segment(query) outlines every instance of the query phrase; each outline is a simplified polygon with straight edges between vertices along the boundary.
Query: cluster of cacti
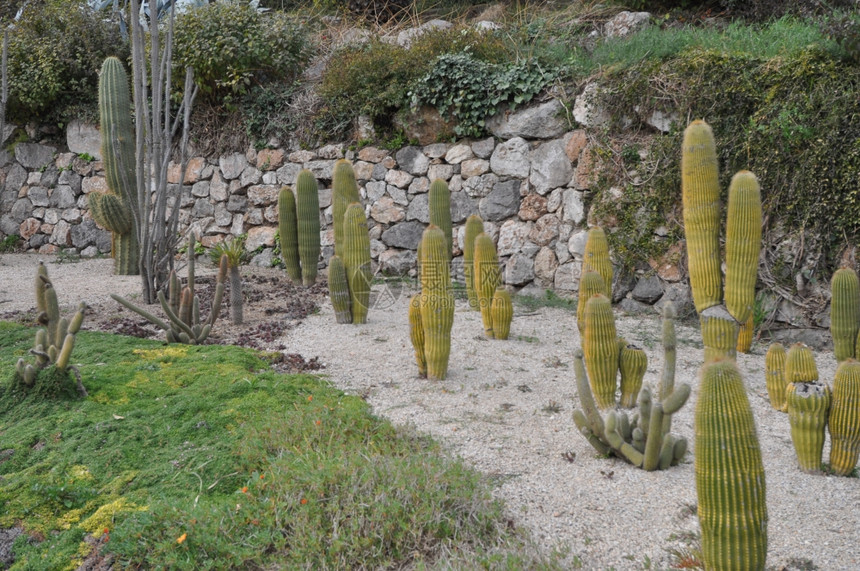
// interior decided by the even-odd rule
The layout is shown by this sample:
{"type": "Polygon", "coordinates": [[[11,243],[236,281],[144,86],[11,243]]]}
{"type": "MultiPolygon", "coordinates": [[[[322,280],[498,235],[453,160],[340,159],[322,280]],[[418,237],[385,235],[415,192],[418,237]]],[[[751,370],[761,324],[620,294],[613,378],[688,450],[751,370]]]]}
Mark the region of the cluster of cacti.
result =
{"type": "Polygon", "coordinates": [[[221,258],[226,255],[229,273],[231,321],[234,325],[243,324],[243,310],[244,302],[240,267],[245,257],[245,237],[234,237],[220,243],[211,249],[209,253],[210,258],[213,263],[220,266],[221,258]]]}
{"type": "Polygon", "coordinates": [[[360,197],[352,164],[343,158],[335,163],[332,176],[333,198],[333,220],[335,244],[335,253],[329,261],[328,281],[330,296],[337,322],[360,324],[366,323],[369,306],[372,275],[369,234],[366,216],[360,202],[360,197]]]}
{"type": "MultiPolygon", "coordinates": [[[[671,416],[685,404],[690,394],[689,384],[674,388],[675,349],[674,307],[669,303],[664,307],[663,325],[664,367],[658,394],[656,399],[647,386],[638,391],[638,412],[631,417],[621,410],[611,410],[604,419],[599,412],[592,389],[594,383],[589,381],[589,375],[583,362],[583,351],[577,350],[575,354],[575,372],[581,408],[574,411],[573,418],[579,430],[600,454],[612,454],[648,471],[667,468],[678,463],[687,451],[687,440],[671,433],[671,416]]],[[[644,368],[644,353],[632,347],[623,366],[631,370],[627,373],[637,377],[644,368]]],[[[609,302],[601,293],[594,297],[601,306],[609,302]]],[[[616,345],[615,355],[620,341],[613,338],[612,343],[616,345]]],[[[619,368],[617,356],[613,376],[619,368]]],[[[592,325],[587,321],[586,330],[592,325]]],[[[637,382],[641,387],[641,376],[637,382]]]]}
{"type": "Polygon", "coordinates": [[[138,227],[141,208],[138,202],[136,187],[135,137],[130,104],[131,99],[127,75],[120,60],[115,57],[108,57],[103,64],[99,81],[99,105],[102,140],[101,150],[109,193],[92,193],[88,194],[89,207],[93,217],[98,223],[112,233],[112,252],[116,273],[122,275],[135,275],[139,273],[139,254],[138,227]]]}
{"type": "MultiPolygon", "coordinates": [[[[53,365],[59,372],[65,372],[70,369],[69,360],[76,341],[76,335],[82,325],[86,304],[81,303],[77,311],[70,320],[60,316],[59,305],[56,291],[48,275],[46,266],[40,261],[37,271],[35,282],[35,290],[38,315],[37,321],[41,327],[37,332],[34,345],[30,352],[35,358],[35,362],[31,363],[22,358],[17,361],[16,372],[18,378],[25,387],[33,387],[40,370],[53,365]]],[[[87,396],[79,376],[77,377],[77,388],[82,395],[87,396]]]]}
{"type": "Polygon", "coordinates": [[[195,239],[192,234],[189,238],[186,286],[182,287],[175,270],[171,272],[168,282],[168,297],[162,291],[158,291],[158,299],[164,312],[168,319],[166,322],[118,295],[110,294],[113,299],[127,308],[143,317],[166,332],[167,343],[201,344],[208,337],[215,322],[220,313],[225,281],[228,273],[228,257],[226,253],[221,256],[210,316],[202,321],[200,317],[199,299],[195,292],[195,239]]]}
{"type": "Polygon", "coordinates": [[[762,211],[759,185],[755,176],[750,171],[740,171],[732,179],[729,190],[726,226],[726,272],[724,289],[721,270],[720,239],[720,195],[716,149],[712,130],[704,121],[696,120],[688,126],[684,134],[681,164],[683,209],[690,280],[695,308],[700,316],[706,362],[721,356],[736,357],[740,325],[748,323],[755,301],[755,286],[761,242],[762,211]]]}
{"type": "Polygon", "coordinates": [[[767,549],[767,514],[764,470],[753,416],[742,378],[732,358],[718,358],[705,364],[702,370],[695,417],[695,468],[698,503],[697,512],[701,527],[702,555],[705,569],[764,569],[767,549]]]}
{"type": "Polygon", "coordinates": [[[311,171],[304,169],[298,175],[295,187],[295,195],[289,187],[282,187],[278,195],[279,229],[282,256],[288,275],[293,283],[308,286],[313,285],[316,279],[319,258],[321,249],[318,186],[317,181],[311,171]]]}
{"type": "Polygon", "coordinates": [[[420,245],[422,268],[420,274],[421,291],[411,299],[409,312],[410,336],[414,348],[420,376],[435,380],[446,379],[451,346],[451,332],[454,316],[454,301],[451,285],[449,256],[446,252],[447,244],[443,231],[432,223],[424,232],[420,245]]]}
{"type": "Polygon", "coordinates": [[[819,373],[811,349],[802,343],[794,343],[787,353],[784,366],[785,387],[785,403],[782,409],[788,412],[792,440],[800,468],[806,471],[816,471],[820,469],[831,400],[831,393],[829,387],[819,380],[819,373]]]}

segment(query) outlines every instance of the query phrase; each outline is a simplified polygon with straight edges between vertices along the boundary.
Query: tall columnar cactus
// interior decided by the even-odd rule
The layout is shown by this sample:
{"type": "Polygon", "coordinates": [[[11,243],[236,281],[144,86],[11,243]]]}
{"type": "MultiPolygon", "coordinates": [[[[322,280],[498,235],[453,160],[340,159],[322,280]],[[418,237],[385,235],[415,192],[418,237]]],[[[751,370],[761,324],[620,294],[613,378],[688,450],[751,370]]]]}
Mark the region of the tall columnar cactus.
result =
{"type": "Polygon", "coordinates": [[[501,286],[496,289],[491,302],[491,308],[493,331],[493,335],[495,339],[505,340],[508,339],[513,315],[513,307],[510,293],[503,287],[501,286]]]}
{"type": "Polygon", "coordinates": [[[705,363],[701,373],[701,381],[695,417],[695,469],[699,519],[701,528],[703,562],[707,570],[739,569],[764,570],[767,548],[767,516],[765,476],[755,424],[743,380],[735,363],[730,359],[724,358],[705,363]]]}
{"type": "Polygon", "coordinates": [[[683,208],[690,281],[696,310],[700,313],[709,307],[720,304],[723,300],[719,235],[720,231],[720,195],[717,154],[712,130],[705,121],[695,120],[684,131],[681,161],[682,191],[683,208]]]}
{"type": "Polygon", "coordinates": [[[347,324],[352,322],[351,302],[346,271],[344,264],[340,256],[335,255],[330,258],[328,270],[328,283],[330,299],[335,313],[336,322],[340,324],[347,324]]]}
{"type": "Polygon", "coordinates": [[[597,294],[587,301],[585,311],[585,323],[583,341],[583,349],[586,367],[589,375],[591,389],[598,407],[602,409],[610,408],[615,406],[615,394],[617,386],[617,380],[619,357],[615,323],[611,303],[607,297],[602,294],[597,294]]]}
{"type": "Polygon", "coordinates": [[[429,223],[435,225],[440,228],[445,236],[448,246],[449,260],[453,253],[453,240],[451,210],[450,191],[447,183],[442,179],[437,178],[431,184],[428,192],[429,210],[429,223]]]}
{"type": "Polygon", "coordinates": [[[762,210],[759,185],[755,176],[750,171],[740,171],[734,175],[729,188],[729,194],[726,227],[726,256],[725,301],[729,313],[741,324],[745,324],[751,316],[755,300],[755,288],[761,242],[762,210]]]}
{"type": "Polygon", "coordinates": [[[217,275],[215,291],[209,317],[204,320],[200,317],[199,298],[195,293],[195,270],[194,261],[195,241],[194,236],[190,234],[188,246],[187,278],[185,287],[180,287],[179,279],[173,271],[169,277],[169,291],[167,297],[163,291],[158,291],[158,300],[167,318],[167,322],[115,294],[111,294],[111,298],[165,331],[167,343],[201,344],[207,339],[215,322],[220,314],[223,295],[229,267],[228,254],[222,254],[217,275]]]}
{"type": "Polygon", "coordinates": [[[786,356],[785,367],[785,383],[800,383],[817,381],[819,378],[819,374],[812,350],[803,343],[795,343],[790,347],[786,356]]]}
{"type": "Polygon", "coordinates": [[[620,386],[621,393],[620,400],[620,406],[623,408],[633,408],[636,404],[637,398],[642,387],[644,377],[647,367],[647,357],[644,350],[632,344],[624,343],[619,356],[620,386]]]}
{"type": "Polygon", "coordinates": [[[605,283],[601,275],[596,271],[589,269],[584,269],[581,276],[578,294],[577,315],[577,325],[581,336],[583,335],[585,323],[585,309],[587,301],[593,296],[597,294],[601,294],[605,295],[605,283]]]}
{"type": "Polygon", "coordinates": [[[114,258],[115,272],[120,275],[137,275],[139,271],[138,221],[135,214],[141,210],[136,191],[135,133],[132,121],[128,78],[120,59],[109,56],[103,63],[99,81],[99,105],[102,140],[101,149],[109,193],[89,193],[89,204],[94,220],[112,232],[112,254],[114,258]]]}
{"type": "Polygon", "coordinates": [[[612,290],[613,270],[610,258],[608,242],[604,230],[600,227],[593,227],[589,229],[582,264],[582,274],[589,270],[599,273],[602,277],[604,290],[602,292],[611,302],[612,298],[612,290]]]}
{"type": "Polygon", "coordinates": [[[279,190],[278,201],[278,207],[279,215],[278,219],[281,254],[288,275],[292,283],[300,285],[302,278],[302,272],[298,250],[297,217],[295,195],[290,187],[284,186],[279,190]]]}
{"type": "Polygon", "coordinates": [[[829,388],[825,383],[818,381],[789,383],[786,389],[787,408],[791,430],[791,436],[800,468],[805,471],[813,472],[820,470],[826,429],[832,396],[829,388]]]}
{"type": "Polygon", "coordinates": [[[830,416],[828,425],[831,438],[830,465],[835,474],[842,476],[850,475],[856,465],[860,456],[860,363],[852,359],[846,359],[838,367],[834,378],[830,416]]]}
{"type": "Polygon", "coordinates": [[[427,374],[427,363],[425,353],[425,335],[421,315],[421,301],[422,293],[417,293],[410,299],[409,312],[408,316],[410,328],[410,339],[414,349],[416,361],[419,371],[419,378],[426,378],[427,374]]]}
{"type": "Polygon", "coordinates": [[[366,323],[370,300],[370,293],[372,276],[369,232],[368,234],[367,220],[362,207],[358,202],[348,205],[344,215],[343,226],[343,260],[349,288],[353,324],[362,324],[366,323]]]}
{"type": "Polygon", "coordinates": [[[769,347],[765,357],[766,383],[766,387],[771,405],[776,410],[783,411],[785,407],[786,383],[785,369],[786,357],[786,353],[782,344],[778,343],[772,343],[769,347]]]}
{"type": "Polygon", "coordinates": [[[427,377],[432,380],[444,380],[447,375],[451,344],[451,332],[454,316],[454,301],[451,285],[449,265],[449,257],[446,252],[447,244],[443,231],[434,225],[430,225],[424,232],[420,246],[421,250],[422,269],[420,278],[421,284],[420,317],[424,335],[424,355],[426,362],[427,377]]]}
{"type": "Polygon", "coordinates": [[[678,463],[686,453],[687,440],[670,433],[672,415],[679,410],[688,400],[691,390],[689,385],[684,384],[675,389],[674,378],[675,364],[674,308],[668,303],[664,309],[663,335],[664,367],[660,393],[655,399],[648,387],[643,387],[638,394],[638,413],[631,418],[623,410],[611,410],[604,420],[597,408],[583,361],[582,350],[575,351],[574,367],[581,408],[574,410],[573,417],[578,429],[599,453],[614,455],[648,471],[667,468],[678,463]]]}
{"type": "Polygon", "coordinates": [[[31,363],[22,358],[17,361],[16,374],[19,381],[26,387],[31,387],[35,384],[39,371],[53,365],[57,371],[64,373],[71,368],[77,377],[77,389],[83,397],[88,395],[76,370],[69,366],[69,360],[76,341],[76,336],[82,325],[86,304],[81,302],[76,313],[69,319],[60,316],[57,293],[48,275],[47,269],[40,260],[37,270],[35,283],[36,303],[38,311],[37,321],[41,327],[36,333],[34,345],[30,352],[35,358],[35,362],[31,363]]]}
{"type": "Polygon", "coordinates": [[[495,245],[489,235],[482,233],[475,238],[473,268],[474,266],[474,283],[482,318],[485,335],[493,339],[493,328],[491,306],[493,296],[496,290],[501,283],[501,277],[495,245]]]}
{"type": "Polygon", "coordinates": [[[309,169],[303,169],[299,174],[296,181],[296,201],[298,257],[300,261],[303,286],[312,286],[316,280],[321,247],[320,238],[320,212],[317,180],[309,169]]]}
{"type": "Polygon", "coordinates": [[[343,257],[343,249],[344,232],[343,228],[344,216],[349,205],[360,202],[360,195],[352,163],[346,159],[341,159],[335,163],[332,175],[332,210],[335,246],[335,255],[343,257]]]}
{"type": "Polygon", "coordinates": [[[482,219],[478,216],[473,214],[466,219],[463,253],[464,272],[468,301],[469,309],[480,311],[480,308],[474,282],[474,252],[475,238],[484,231],[482,219]]]}
{"type": "Polygon", "coordinates": [[[830,316],[831,322],[830,329],[834,347],[834,354],[837,361],[841,362],[849,358],[855,358],[856,345],[860,328],[860,281],[856,272],[852,268],[844,267],[836,271],[831,280],[831,291],[832,295],[830,316]]]}

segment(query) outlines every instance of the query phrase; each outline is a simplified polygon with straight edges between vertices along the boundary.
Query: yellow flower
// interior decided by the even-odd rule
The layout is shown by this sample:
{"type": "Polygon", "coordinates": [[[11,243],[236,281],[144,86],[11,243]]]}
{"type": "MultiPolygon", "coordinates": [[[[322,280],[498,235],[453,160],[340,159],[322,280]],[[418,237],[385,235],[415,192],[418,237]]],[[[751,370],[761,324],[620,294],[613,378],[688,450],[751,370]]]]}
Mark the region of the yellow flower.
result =
{"type": "Polygon", "coordinates": [[[182,544],[186,539],[187,537],[187,533],[183,533],[180,537],[177,538],[177,542],[178,544],[182,544]]]}

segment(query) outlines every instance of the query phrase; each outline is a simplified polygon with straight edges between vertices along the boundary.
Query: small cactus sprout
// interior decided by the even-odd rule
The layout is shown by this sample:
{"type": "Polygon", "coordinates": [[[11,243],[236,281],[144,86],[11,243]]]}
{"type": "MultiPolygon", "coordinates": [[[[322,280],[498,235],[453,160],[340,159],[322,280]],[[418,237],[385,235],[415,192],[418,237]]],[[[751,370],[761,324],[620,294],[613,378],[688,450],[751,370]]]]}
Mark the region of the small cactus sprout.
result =
{"type": "Polygon", "coordinates": [[[837,361],[841,362],[849,358],[855,358],[856,345],[860,326],[860,281],[855,271],[851,268],[843,267],[836,271],[831,280],[831,291],[832,295],[830,316],[831,322],[830,329],[834,347],[834,354],[837,361]]]}
{"type": "Polygon", "coordinates": [[[841,476],[849,476],[856,465],[860,456],[860,363],[852,359],[847,359],[838,366],[834,379],[830,417],[828,426],[831,438],[830,465],[834,473],[841,476]]]}
{"type": "Polygon", "coordinates": [[[832,396],[829,387],[821,381],[789,383],[786,390],[787,409],[791,428],[791,436],[801,471],[814,472],[820,470],[826,429],[832,396]]]}
{"type": "Polygon", "coordinates": [[[513,315],[513,307],[510,293],[503,287],[497,287],[491,303],[491,307],[493,330],[494,339],[504,340],[508,339],[513,315]]]}
{"type": "Polygon", "coordinates": [[[765,357],[766,383],[766,387],[771,405],[776,410],[783,411],[785,406],[786,382],[785,372],[786,354],[785,350],[782,344],[778,343],[773,343],[769,347],[765,357]]]}

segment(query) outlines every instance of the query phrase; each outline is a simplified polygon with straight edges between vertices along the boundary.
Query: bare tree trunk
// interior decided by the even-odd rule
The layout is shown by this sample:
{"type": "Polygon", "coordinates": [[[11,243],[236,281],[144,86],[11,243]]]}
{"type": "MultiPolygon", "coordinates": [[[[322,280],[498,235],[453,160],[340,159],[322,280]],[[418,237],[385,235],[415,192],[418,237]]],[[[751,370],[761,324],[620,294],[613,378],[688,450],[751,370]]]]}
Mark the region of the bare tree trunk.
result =
{"type": "Polygon", "coordinates": [[[176,8],[171,9],[164,41],[154,9],[149,17],[150,39],[150,53],[149,66],[145,64],[145,34],[141,23],[138,0],[131,0],[132,58],[135,115],[137,122],[136,142],[137,190],[140,204],[138,232],[141,251],[140,262],[144,301],[148,304],[155,303],[158,291],[164,288],[174,264],[174,258],[179,241],[178,218],[181,194],[187,163],[186,148],[191,107],[197,91],[193,84],[193,72],[191,68],[186,69],[184,98],[176,117],[172,117],[170,107],[173,31],[176,8]],[[177,189],[171,190],[166,179],[174,138],[181,123],[183,131],[179,152],[181,157],[180,182],[177,189]]]}

